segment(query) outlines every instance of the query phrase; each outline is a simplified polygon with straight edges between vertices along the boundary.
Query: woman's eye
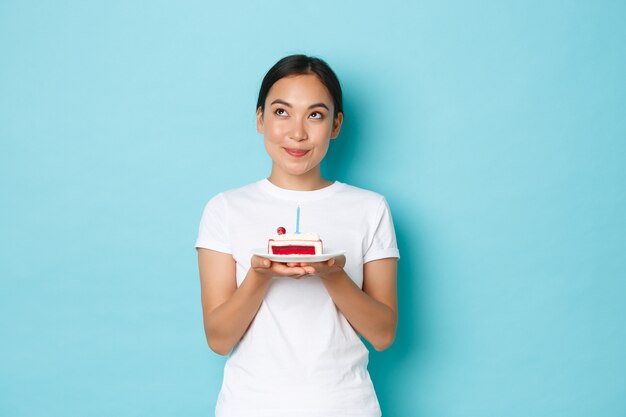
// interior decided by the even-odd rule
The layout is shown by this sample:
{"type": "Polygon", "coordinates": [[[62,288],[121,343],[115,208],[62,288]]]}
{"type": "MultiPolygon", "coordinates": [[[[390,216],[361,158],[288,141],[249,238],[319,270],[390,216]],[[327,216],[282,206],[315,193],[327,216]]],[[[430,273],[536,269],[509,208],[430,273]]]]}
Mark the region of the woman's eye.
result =
{"type": "Polygon", "coordinates": [[[279,108],[275,110],[274,113],[279,116],[286,116],[287,114],[287,113],[284,109],[280,108],[279,108]]]}
{"type": "Polygon", "coordinates": [[[322,113],[318,112],[314,112],[312,113],[311,113],[310,117],[314,119],[319,119],[323,118],[323,117],[322,113]]]}

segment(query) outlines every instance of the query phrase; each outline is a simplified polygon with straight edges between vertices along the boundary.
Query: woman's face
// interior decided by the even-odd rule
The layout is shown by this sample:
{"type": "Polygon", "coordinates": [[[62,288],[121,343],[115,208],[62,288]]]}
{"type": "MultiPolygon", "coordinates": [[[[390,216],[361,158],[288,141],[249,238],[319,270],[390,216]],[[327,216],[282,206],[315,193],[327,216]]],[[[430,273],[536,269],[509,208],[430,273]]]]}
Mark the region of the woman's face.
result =
{"type": "Polygon", "coordinates": [[[265,100],[265,109],[263,113],[257,108],[257,130],[264,135],[265,146],[273,162],[272,175],[274,179],[291,181],[297,177],[312,179],[321,178],[320,164],[328,149],[330,140],[336,138],[339,132],[343,118],[341,113],[334,119],[333,101],[327,89],[315,75],[307,74],[285,77],[273,84],[265,100]]]}

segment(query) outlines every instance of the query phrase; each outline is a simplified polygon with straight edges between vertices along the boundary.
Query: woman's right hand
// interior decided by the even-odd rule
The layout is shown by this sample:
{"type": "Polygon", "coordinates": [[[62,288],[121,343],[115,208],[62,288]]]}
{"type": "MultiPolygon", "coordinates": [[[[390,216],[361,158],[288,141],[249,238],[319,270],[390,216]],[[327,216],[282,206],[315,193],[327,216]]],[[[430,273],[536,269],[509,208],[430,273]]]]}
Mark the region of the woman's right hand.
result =
{"type": "Polygon", "coordinates": [[[259,274],[269,278],[278,276],[299,279],[315,272],[315,269],[311,266],[306,265],[302,266],[289,266],[285,263],[275,262],[257,255],[253,255],[251,259],[251,267],[259,274]]]}

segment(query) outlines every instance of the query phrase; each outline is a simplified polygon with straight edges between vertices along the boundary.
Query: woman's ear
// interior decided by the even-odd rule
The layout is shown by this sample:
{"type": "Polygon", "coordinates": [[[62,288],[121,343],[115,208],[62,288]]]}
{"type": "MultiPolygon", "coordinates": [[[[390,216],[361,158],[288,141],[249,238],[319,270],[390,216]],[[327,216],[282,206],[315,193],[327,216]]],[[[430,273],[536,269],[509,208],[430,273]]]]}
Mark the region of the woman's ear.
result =
{"type": "Polygon", "coordinates": [[[333,122],[333,126],[330,137],[331,139],[335,139],[339,134],[343,121],[343,113],[339,112],[335,118],[333,122]]]}
{"type": "Polygon", "coordinates": [[[264,134],[263,113],[261,107],[257,107],[256,118],[256,125],[258,133],[264,134]]]}

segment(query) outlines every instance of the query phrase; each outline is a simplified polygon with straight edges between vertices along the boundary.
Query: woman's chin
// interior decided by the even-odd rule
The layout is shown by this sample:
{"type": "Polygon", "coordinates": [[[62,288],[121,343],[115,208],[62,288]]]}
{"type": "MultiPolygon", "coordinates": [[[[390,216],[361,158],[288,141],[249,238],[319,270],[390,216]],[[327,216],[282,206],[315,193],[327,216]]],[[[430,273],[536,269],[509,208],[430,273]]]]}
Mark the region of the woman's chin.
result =
{"type": "Polygon", "coordinates": [[[307,165],[303,164],[286,164],[279,168],[285,175],[297,177],[315,175],[316,172],[320,172],[315,167],[311,167],[307,165]]]}
{"type": "Polygon", "coordinates": [[[309,180],[312,178],[321,178],[321,172],[318,166],[312,168],[308,167],[281,167],[277,169],[275,167],[272,171],[272,176],[288,179],[296,179],[309,180]]]}

